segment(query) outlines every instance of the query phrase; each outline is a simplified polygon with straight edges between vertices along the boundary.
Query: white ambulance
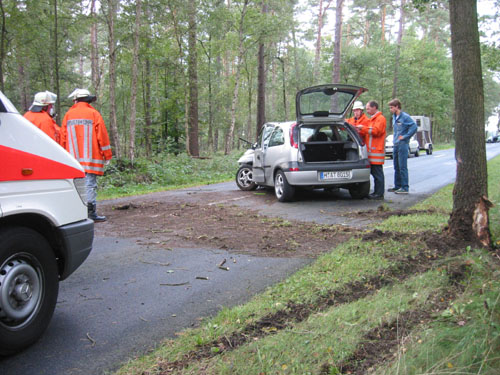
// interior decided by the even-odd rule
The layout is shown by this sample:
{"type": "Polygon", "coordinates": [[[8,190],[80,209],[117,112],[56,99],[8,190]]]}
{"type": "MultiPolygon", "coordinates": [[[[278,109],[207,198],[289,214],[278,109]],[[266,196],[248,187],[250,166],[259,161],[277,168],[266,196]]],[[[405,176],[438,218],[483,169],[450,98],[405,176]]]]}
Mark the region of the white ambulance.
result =
{"type": "Polygon", "coordinates": [[[9,355],[23,349],[36,341],[48,326],[57,301],[59,281],[66,278],[81,265],[91,251],[94,233],[94,222],[88,219],[84,178],[85,174],[79,163],[59,145],[20,114],[4,94],[0,91],[0,355],[9,355]]]}

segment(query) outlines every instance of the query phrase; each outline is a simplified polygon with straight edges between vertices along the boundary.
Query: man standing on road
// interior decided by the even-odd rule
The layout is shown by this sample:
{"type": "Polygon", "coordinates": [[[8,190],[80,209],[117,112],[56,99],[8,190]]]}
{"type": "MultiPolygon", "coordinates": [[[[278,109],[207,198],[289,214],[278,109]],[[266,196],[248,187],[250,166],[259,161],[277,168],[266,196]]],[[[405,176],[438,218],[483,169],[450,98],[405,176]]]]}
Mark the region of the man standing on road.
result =
{"type": "Polygon", "coordinates": [[[401,110],[402,108],[401,102],[397,99],[394,99],[389,102],[389,108],[392,115],[392,122],[394,131],[393,140],[394,147],[393,152],[394,176],[394,187],[387,190],[398,194],[409,194],[409,178],[407,164],[409,142],[411,138],[417,131],[417,126],[414,120],[406,113],[401,110]]]}
{"type": "Polygon", "coordinates": [[[369,199],[384,200],[385,181],[383,169],[383,165],[385,161],[385,148],[386,126],[386,119],[378,109],[379,107],[377,101],[369,101],[366,106],[366,111],[371,117],[366,125],[362,124],[357,125],[360,134],[365,141],[368,151],[368,157],[371,168],[371,174],[374,179],[374,192],[369,195],[369,199]]]}
{"type": "Polygon", "coordinates": [[[60,129],[52,117],[54,109],[53,105],[58,96],[48,91],[44,91],[35,94],[33,103],[29,109],[29,111],[24,114],[24,117],[40,129],[58,143],[60,143],[60,129]]]}
{"type": "Polygon", "coordinates": [[[70,94],[69,98],[73,98],[74,104],[68,111],[63,119],[61,135],[63,147],[79,161],[85,171],[88,207],[89,218],[97,222],[106,221],[106,217],[97,215],[96,210],[97,186],[97,176],[104,174],[104,168],[112,157],[112,153],[108,133],[103,119],[99,112],[89,104],[96,100],[95,96],[91,95],[89,91],[85,89],[76,89],[70,94]]]}

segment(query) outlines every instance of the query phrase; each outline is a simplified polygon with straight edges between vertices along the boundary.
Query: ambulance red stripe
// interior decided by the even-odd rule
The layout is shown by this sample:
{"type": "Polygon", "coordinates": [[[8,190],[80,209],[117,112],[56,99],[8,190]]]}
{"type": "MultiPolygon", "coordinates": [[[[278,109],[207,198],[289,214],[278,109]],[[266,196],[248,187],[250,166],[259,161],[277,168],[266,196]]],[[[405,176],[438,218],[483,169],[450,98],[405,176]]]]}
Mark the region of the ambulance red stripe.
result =
{"type": "Polygon", "coordinates": [[[85,177],[85,172],[67,165],[41,156],[0,145],[0,181],[38,180],[53,179],[64,179],[81,178],[85,177]],[[31,170],[34,172],[30,175],[23,175],[22,170],[31,170]]]}

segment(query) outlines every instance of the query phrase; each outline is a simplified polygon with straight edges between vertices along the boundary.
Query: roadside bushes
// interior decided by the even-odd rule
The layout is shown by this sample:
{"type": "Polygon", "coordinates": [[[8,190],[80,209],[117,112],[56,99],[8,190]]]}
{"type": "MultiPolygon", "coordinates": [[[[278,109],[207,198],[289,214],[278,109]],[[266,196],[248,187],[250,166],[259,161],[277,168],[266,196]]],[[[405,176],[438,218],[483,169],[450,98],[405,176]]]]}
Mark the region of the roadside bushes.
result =
{"type": "Polygon", "coordinates": [[[132,165],[129,159],[112,160],[105,170],[105,175],[99,179],[99,198],[103,199],[133,194],[141,194],[154,191],[166,190],[186,186],[210,183],[215,183],[232,179],[237,169],[237,160],[242,152],[238,151],[229,155],[217,154],[210,158],[193,158],[184,153],[176,155],[172,154],[163,154],[148,158],[137,158],[132,165]]]}

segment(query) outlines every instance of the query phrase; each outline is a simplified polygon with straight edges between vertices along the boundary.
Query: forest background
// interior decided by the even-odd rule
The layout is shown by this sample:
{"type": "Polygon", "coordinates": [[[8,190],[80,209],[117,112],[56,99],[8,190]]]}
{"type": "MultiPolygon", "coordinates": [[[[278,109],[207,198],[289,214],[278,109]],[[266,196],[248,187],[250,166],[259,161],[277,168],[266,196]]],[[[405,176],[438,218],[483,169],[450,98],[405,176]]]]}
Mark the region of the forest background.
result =
{"type": "MultiPolygon", "coordinates": [[[[241,148],[239,137],[253,141],[263,122],[293,120],[295,116],[295,94],[300,89],[317,84],[336,82],[363,86],[369,90],[361,100],[377,100],[386,118],[390,118],[387,103],[394,97],[400,98],[407,113],[432,117],[434,142],[449,142],[453,140],[454,119],[453,88],[448,1],[435,1],[416,10],[411,0],[234,0],[100,0],[0,0],[1,31],[0,36],[0,88],[13,102],[22,113],[28,109],[36,92],[47,90],[57,93],[58,124],[72,103],[67,97],[76,87],[87,88],[98,96],[95,106],[103,115],[109,131],[115,156],[133,163],[136,158],[185,152],[189,155],[207,157],[241,148]]],[[[500,14],[500,0],[486,1],[488,14],[480,18],[480,32],[489,38],[481,38],[486,119],[497,112],[500,99],[500,35],[494,30],[500,14]]]]}

